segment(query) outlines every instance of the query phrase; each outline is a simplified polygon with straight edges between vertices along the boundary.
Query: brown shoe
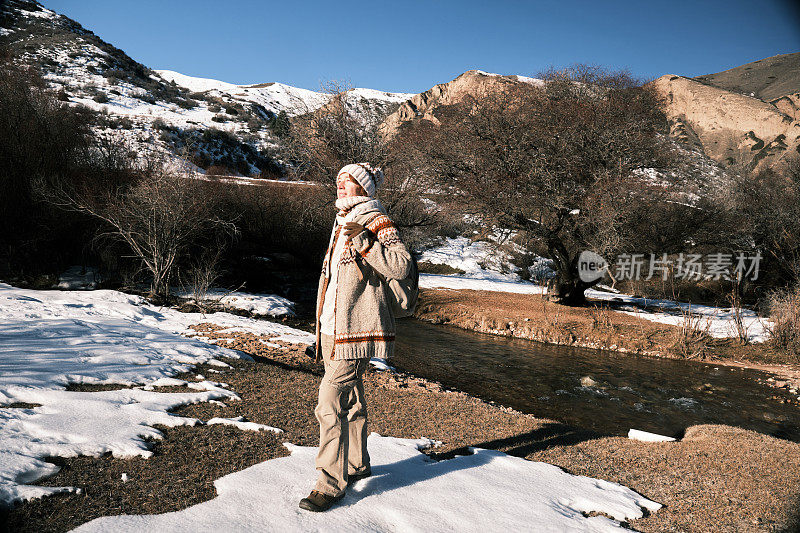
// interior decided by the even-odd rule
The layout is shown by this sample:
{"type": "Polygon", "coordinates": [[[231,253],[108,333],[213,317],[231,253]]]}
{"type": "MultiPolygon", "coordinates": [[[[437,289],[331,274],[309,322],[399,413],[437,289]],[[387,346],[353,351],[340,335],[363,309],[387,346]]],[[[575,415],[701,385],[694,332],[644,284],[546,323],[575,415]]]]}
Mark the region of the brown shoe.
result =
{"type": "Polygon", "coordinates": [[[362,479],[367,478],[371,476],[371,470],[368,469],[358,473],[348,474],[348,484],[352,484],[362,479]]]}
{"type": "Polygon", "coordinates": [[[343,497],[344,493],[338,496],[331,496],[315,490],[312,490],[309,496],[301,500],[299,504],[300,508],[314,512],[322,512],[328,510],[332,505],[343,497]]]}

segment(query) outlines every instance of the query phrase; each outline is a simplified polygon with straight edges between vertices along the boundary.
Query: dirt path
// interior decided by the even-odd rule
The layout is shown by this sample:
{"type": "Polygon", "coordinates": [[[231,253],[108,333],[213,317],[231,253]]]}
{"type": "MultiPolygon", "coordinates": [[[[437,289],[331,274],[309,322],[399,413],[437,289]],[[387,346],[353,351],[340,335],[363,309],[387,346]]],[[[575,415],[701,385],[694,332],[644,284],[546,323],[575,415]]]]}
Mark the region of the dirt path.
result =
{"type": "MultiPolygon", "coordinates": [[[[630,524],[641,531],[794,531],[800,524],[800,445],[744,430],[722,426],[696,426],[688,429],[683,441],[672,443],[644,443],[617,437],[605,437],[493,405],[410,376],[370,371],[366,378],[371,431],[398,437],[428,437],[444,443],[428,453],[444,459],[471,446],[496,449],[529,459],[547,461],[570,472],[619,482],[665,505],[660,511],[630,524]]],[[[222,373],[209,373],[216,368],[200,366],[197,371],[228,383],[243,399],[223,405],[205,403],[178,408],[176,414],[200,418],[244,416],[248,420],[285,429],[285,434],[247,432],[224,426],[162,428],[166,439],[154,443],[154,456],[148,459],[87,458],[61,459],[62,471],[39,484],[80,486],[84,494],[56,495],[22,504],[8,516],[11,531],[66,531],[99,515],[157,513],[183,508],[214,497],[213,480],[265,460],[286,455],[283,441],[316,446],[318,429],[313,414],[321,371],[295,347],[275,348],[264,345],[253,335],[239,334],[229,346],[254,354],[256,362],[238,362],[222,373]],[[129,480],[123,483],[121,473],[127,473],[129,480]]]]}

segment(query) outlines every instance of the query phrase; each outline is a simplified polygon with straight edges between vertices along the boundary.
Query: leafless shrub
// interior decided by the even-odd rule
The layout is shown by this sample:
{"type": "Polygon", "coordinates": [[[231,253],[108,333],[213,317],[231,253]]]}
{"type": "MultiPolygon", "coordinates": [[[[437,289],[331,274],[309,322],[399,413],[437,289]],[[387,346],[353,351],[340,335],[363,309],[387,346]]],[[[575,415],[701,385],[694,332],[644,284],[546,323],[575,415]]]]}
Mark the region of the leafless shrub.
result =
{"type": "Polygon", "coordinates": [[[288,252],[312,265],[320,260],[327,246],[336,210],[333,205],[335,197],[329,189],[320,185],[301,184],[290,182],[267,182],[258,186],[205,183],[221,202],[228,218],[236,216],[241,230],[241,242],[256,243],[263,250],[288,252]]]}
{"type": "Polygon", "coordinates": [[[418,264],[418,268],[419,272],[423,273],[447,275],[455,274],[462,275],[466,272],[464,270],[452,267],[450,265],[437,263],[433,263],[425,261],[420,261],[418,264]]]}
{"type": "Polygon", "coordinates": [[[185,287],[191,298],[198,306],[202,307],[207,298],[209,290],[219,278],[221,273],[219,269],[223,246],[217,246],[211,249],[207,249],[190,260],[188,266],[181,272],[181,276],[185,281],[185,287]]]}
{"type": "Polygon", "coordinates": [[[308,110],[292,118],[289,131],[284,137],[285,148],[288,158],[294,163],[294,174],[305,179],[328,185],[331,189],[335,188],[336,173],[345,165],[356,162],[369,162],[386,170],[392,163],[387,141],[381,136],[379,129],[380,117],[359,115],[348,100],[349,86],[338,82],[328,82],[322,89],[329,99],[325,105],[315,110],[308,110]]]}
{"type": "Polygon", "coordinates": [[[736,219],[742,249],[760,250],[764,257],[760,266],[759,283],[775,286],[792,286],[800,282],[800,157],[788,161],[784,169],[768,169],[755,173],[743,172],[736,176],[734,183],[726,195],[726,200],[732,204],[731,210],[736,219]]]}
{"type": "Polygon", "coordinates": [[[772,324],[770,328],[771,344],[796,356],[800,356],[800,284],[791,289],[780,290],[772,292],[768,298],[767,307],[772,324]]]}
{"type": "Polygon", "coordinates": [[[611,317],[611,313],[607,305],[603,305],[599,306],[595,305],[588,308],[592,323],[592,329],[602,331],[614,330],[614,325],[611,317]]]}
{"type": "Polygon", "coordinates": [[[740,290],[740,283],[737,281],[732,287],[727,296],[727,300],[731,308],[734,329],[738,339],[743,344],[748,344],[750,340],[749,335],[749,327],[744,323],[743,316],[743,308],[740,290]]]}
{"type": "Polygon", "coordinates": [[[31,276],[46,270],[60,268],[59,262],[75,260],[84,235],[93,229],[94,222],[86,217],[61,211],[36,196],[35,183],[39,180],[58,182],[73,180],[83,174],[86,167],[94,164],[87,157],[94,139],[90,127],[92,116],[84,109],[71,107],[61,102],[49,90],[36,70],[20,66],[4,48],[0,45],[0,276],[15,275],[31,276]]]}
{"type": "Polygon", "coordinates": [[[206,176],[227,176],[234,175],[236,174],[226,167],[222,165],[210,165],[206,170],[206,176]]]}
{"type": "Polygon", "coordinates": [[[55,196],[62,206],[89,214],[105,223],[106,228],[98,237],[124,242],[151,276],[150,297],[162,299],[169,298],[170,283],[180,262],[186,259],[194,248],[208,242],[218,246],[221,241],[236,234],[238,229],[231,221],[220,218],[215,209],[216,202],[212,195],[203,194],[202,184],[185,168],[176,168],[155,153],[140,160],[136,169],[137,179],[127,186],[105,191],[98,195],[84,189],[63,188],[55,196]]]}
{"type": "Polygon", "coordinates": [[[676,340],[667,349],[672,353],[687,359],[703,358],[711,339],[710,330],[711,323],[709,318],[691,311],[691,305],[681,309],[681,320],[676,340]]]}
{"type": "Polygon", "coordinates": [[[335,179],[338,172],[344,165],[357,162],[368,162],[383,169],[385,181],[377,193],[393,220],[401,228],[414,228],[430,225],[436,213],[427,208],[422,199],[423,185],[414,169],[398,165],[398,152],[403,148],[382,134],[381,125],[383,116],[361,109],[358,102],[350,100],[349,87],[338,82],[330,82],[322,89],[329,97],[328,103],[318,109],[300,114],[291,119],[290,127],[282,135],[287,157],[293,164],[293,173],[296,177],[317,182],[328,188],[331,199],[335,199],[335,179]]]}

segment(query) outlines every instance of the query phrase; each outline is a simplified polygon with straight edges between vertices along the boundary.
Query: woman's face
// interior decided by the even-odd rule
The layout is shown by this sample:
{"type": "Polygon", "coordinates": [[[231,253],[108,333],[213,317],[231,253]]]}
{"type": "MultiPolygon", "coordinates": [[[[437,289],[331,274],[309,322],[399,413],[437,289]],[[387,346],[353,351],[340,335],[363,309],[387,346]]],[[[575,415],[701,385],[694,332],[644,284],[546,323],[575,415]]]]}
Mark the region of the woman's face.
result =
{"type": "Polygon", "coordinates": [[[342,198],[360,196],[365,195],[365,191],[363,189],[349,173],[342,173],[337,179],[337,198],[342,198]]]}

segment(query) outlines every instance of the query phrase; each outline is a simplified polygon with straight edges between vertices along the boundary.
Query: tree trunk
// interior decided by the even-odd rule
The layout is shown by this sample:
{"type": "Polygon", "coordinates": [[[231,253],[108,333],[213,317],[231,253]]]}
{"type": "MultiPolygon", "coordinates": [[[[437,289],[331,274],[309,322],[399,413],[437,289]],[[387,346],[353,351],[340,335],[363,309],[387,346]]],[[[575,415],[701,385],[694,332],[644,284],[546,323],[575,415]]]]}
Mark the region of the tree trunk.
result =
{"type": "Polygon", "coordinates": [[[559,272],[559,276],[555,284],[554,293],[555,298],[562,304],[573,306],[580,306],[586,303],[584,291],[594,284],[585,282],[577,276],[563,276],[559,272]]]}
{"type": "Polygon", "coordinates": [[[580,306],[586,303],[584,291],[596,283],[584,282],[579,275],[577,261],[579,256],[571,257],[566,247],[557,237],[552,236],[548,241],[549,253],[554,262],[558,276],[554,285],[553,297],[559,302],[571,306],[580,306]]]}

